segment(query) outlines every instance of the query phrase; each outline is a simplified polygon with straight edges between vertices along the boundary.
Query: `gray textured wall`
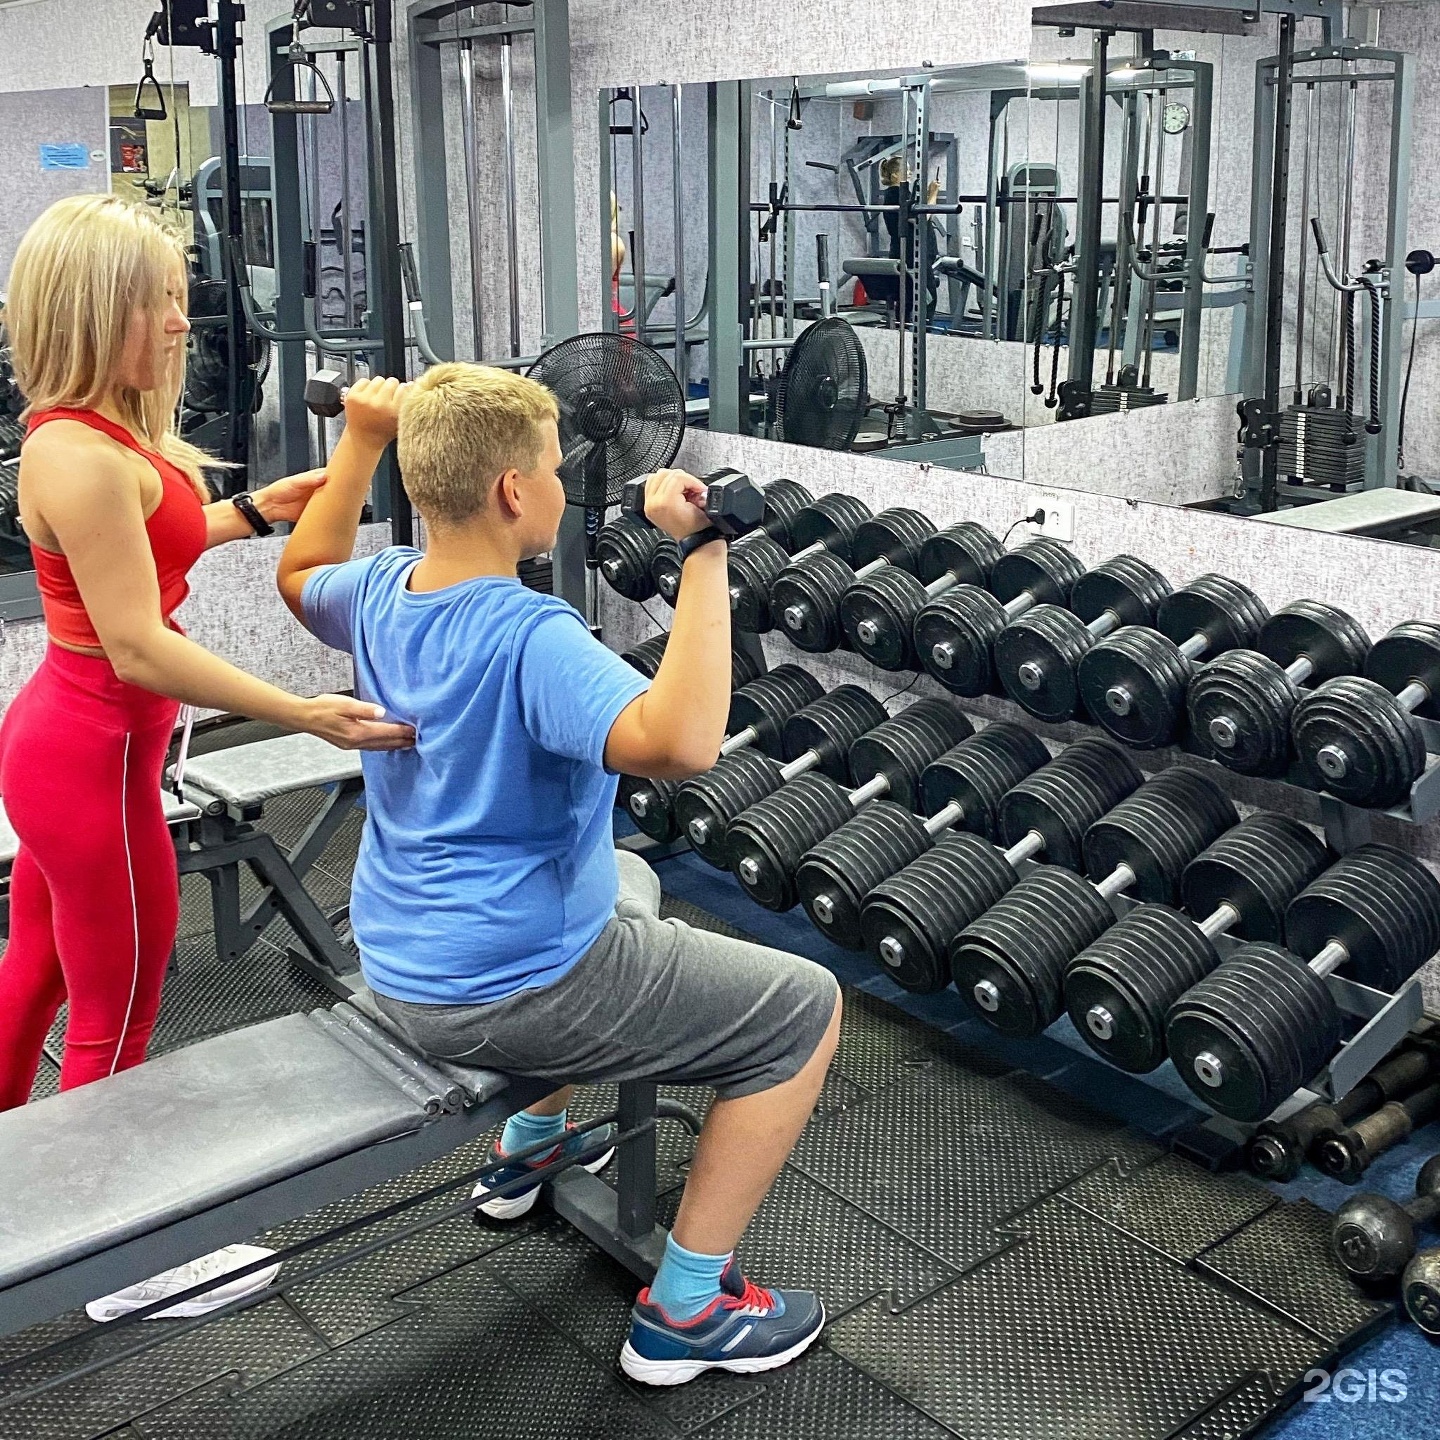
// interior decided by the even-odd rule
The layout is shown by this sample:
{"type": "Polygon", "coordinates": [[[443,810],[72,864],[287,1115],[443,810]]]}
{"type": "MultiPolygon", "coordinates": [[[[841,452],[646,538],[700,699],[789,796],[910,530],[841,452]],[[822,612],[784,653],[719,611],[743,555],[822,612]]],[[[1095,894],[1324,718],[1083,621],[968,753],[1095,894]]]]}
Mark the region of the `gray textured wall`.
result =
{"type": "Polygon", "coordinates": [[[108,97],[105,90],[80,88],[0,94],[0,131],[7,161],[0,175],[0,289],[3,289],[16,249],[31,221],[51,203],[70,195],[103,192],[109,189],[108,97]],[[43,170],[40,161],[41,144],[81,144],[89,155],[99,151],[103,158],[89,163],[86,169],[43,170]]]}

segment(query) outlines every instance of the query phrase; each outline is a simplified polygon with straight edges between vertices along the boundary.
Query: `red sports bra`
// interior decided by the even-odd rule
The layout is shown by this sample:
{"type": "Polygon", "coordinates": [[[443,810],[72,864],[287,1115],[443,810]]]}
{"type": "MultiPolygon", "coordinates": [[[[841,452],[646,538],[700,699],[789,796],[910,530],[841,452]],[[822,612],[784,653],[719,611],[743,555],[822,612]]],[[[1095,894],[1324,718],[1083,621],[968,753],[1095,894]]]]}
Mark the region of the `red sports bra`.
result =
{"type": "MultiPolygon", "coordinates": [[[[28,419],[27,438],[41,425],[56,419],[77,421],[105,434],[152,463],[162,481],[162,500],[145,522],[159,582],[162,617],[174,628],[173,614],[189,594],[188,573],[205,548],[207,526],[201,502],[187,475],[170,461],[143,448],[127,430],[93,411],[61,408],[38,413],[28,419]]],[[[104,648],[83,603],[66,556],[32,544],[31,548],[47,631],[53,639],[71,647],[104,648]]]]}

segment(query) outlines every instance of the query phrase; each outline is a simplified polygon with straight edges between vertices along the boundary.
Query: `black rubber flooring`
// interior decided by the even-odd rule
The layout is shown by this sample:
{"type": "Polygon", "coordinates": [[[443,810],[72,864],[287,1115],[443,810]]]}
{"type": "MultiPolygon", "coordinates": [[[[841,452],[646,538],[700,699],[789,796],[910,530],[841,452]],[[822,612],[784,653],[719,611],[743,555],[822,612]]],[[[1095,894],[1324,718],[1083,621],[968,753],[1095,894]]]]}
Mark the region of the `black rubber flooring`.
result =
{"type": "MultiPolygon", "coordinates": [[[[672,1392],[632,1385],[615,1366],[636,1285],[616,1264],[543,1210],[506,1228],[454,1219],[253,1308],[15,1407],[3,1400],[55,1371],[56,1359],[24,1359],[63,1335],[84,1336],[64,1357],[67,1370],[133,1341],[73,1315],[0,1343],[0,1364],[20,1363],[0,1380],[0,1435],[7,1440],[223,1440],[280,1436],[293,1440],[533,1440],[697,1435],[709,1440],[940,1440],[1218,1440],[1252,1434],[1297,1397],[1303,1376],[1385,1326],[1392,1312],[1342,1282],[1325,1254],[1326,1214],[1237,1177],[1217,1177],[1165,1153],[1109,1115],[860,993],[850,991],[839,1053],[818,1110],[741,1246],[746,1267],[761,1283],[818,1288],[831,1319],[821,1343],[794,1365],[766,1377],[709,1376],[672,1392]]],[[[208,890],[203,880],[186,882],[178,974],[168,984],[155,1046],[164,1049],[325,999],[285,958],[283,925],[237,965],[220,965],[208,940],[208,890]]],[[[283,1246],[478,1166],[483,1139],[409,1176],[290,1223],[260,1240],[283,1246]]],[[[344,896],[358,834],[358,812],[311,877],[323,904],[344,896]]],[[[677,1126],[661,1126],[662,1221],[672,1218],[693,1143],[677,1126]]],[[[311,794],[274,804],[265,823],[283,837],[296,833],[317,800],[311,794]]],[[[734,928],[668,896],[667,910],[692,923],[734,928]]],[[[599,1090],[575,1107],[593,1115],[614,1098],[599,1090]]],[[[706,1091],[672,1092],[703,1110],[706,1091]]]]}

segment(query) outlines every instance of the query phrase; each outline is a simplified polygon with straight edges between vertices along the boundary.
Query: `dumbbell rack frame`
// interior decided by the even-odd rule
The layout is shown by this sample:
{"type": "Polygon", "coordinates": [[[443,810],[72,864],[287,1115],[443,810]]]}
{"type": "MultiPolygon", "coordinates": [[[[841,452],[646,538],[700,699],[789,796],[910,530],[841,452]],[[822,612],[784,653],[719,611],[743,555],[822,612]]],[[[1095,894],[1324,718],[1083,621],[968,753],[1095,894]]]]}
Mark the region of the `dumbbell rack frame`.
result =
{"type": "MultiPolygon", "coordinates": [[[[1333,1102],[1343,1097],[1418,1027],[1440,1023],[1440,1016],[1430,1016],[1425,1010],[1422,985],[1417,974],[1392,994],[1331,974],[1325,981],[1340,1013],[1363,1023],[1324,1069],[1278,1111],[1281,1116],[1317,1097],[1333,1102]]],[[[1325,838],[1335,853],[1344,854],[1370,840],[1372,811],[1351,805],[1305,784],[1297,766],[1279,780],[1318,797],[1325,838]]],[[[1412,785],[1408,803],[1379,812],[1408,823],[1425,825],[1440,817],[1440,723],[1418,715],[1411,718],[1421,729],[1428,755],[1425,769],[1412,785]]],[[[1214,1113],[1190,1128],[1188,1135],[1213,1134],[1226,1146],[1248,1137],[1254,1127],[1214,1113]]],[[[637,836],[619,843],[654,862],[690,849],[684,838],[665,844],[637,836]]],[[[1242,942],[1222,934],[1215,943],[1224,959],[1242,942]]],[[[1120,918],[1136,904],[1122,894],[1109,901],[1120,918]]],[[[1196,748],[1188,736],[1180,742],[1180,748],[1221,768],[1196,748]]],[[[1195,1158],[1204,1161],[1209,1149],[1204,1143],[1184,1147],[1195,1158]]],[[[1028,860],[1019,868],[1022,876],[1034,866],[1028,860]]],[[[759,637],[747,635],[743,638],[759,648],[759,637]]]]}

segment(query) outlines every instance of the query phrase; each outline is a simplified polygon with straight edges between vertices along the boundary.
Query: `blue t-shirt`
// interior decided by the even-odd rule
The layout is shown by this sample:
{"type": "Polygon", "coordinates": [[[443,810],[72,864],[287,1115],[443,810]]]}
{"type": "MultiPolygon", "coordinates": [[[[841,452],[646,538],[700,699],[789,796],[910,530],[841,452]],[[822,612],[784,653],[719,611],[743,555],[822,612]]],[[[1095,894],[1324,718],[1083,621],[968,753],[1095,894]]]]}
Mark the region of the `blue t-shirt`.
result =
{"type": "Polygon", "coordinates": [[[307,581],[302,595],[307,624],[323,643],[354,655],[355,695],[383,706],[389,718],[414,725],[417,737],[413,750],[363,753],[367,814],[353,882],[351,916],[367,984],[389,997],[417,1003],[483,1004],[557,980],[584,955],[613,914],[619,889],[610,818],[618,781],[603,765],[604,746],[615,719],[649,682],[594,638],[572,606],[504,577],[481,577],[426,594],[406,589],[420,551],[393,547],[371,557],[321,569],[307,581]]]}

